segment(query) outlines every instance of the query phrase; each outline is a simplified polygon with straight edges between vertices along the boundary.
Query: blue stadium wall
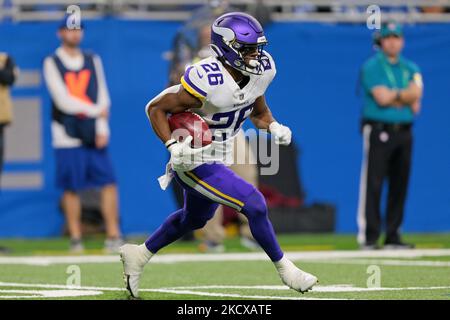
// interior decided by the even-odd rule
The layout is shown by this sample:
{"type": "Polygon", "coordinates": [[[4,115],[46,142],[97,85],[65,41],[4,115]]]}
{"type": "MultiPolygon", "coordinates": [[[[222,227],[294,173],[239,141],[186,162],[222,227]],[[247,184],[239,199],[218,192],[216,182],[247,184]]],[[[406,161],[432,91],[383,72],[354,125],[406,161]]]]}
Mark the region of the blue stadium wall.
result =
{"type": "MultiPolygon", "coordinates": [[[[356,85],[360,64],[372,54],[371,32],[361,25],[276,23],[267,27],[269,49],[277,63],[278,75],[267,93],[268,101],[279,121],[290,126],[301,149],[300,168],[309,203],[320,201],[335,203],[337,207],[337,232],[355,232],[360,168],[362,155],[362,141],[359,133],[360,101],[356,94],[356,85]]],[[[125,234],[151,233],[175,207],[171,193],[160,190],[156,178],[162,174],[168,156],[161,144],[152,132],[144,112],[146,102],[165,87],[169,65],[163,58],[162,53],[171,49],[171,39],[180,25],[176,23],[108,20],[88,22],[83,46],[99,53],[103,59],[112,100],[112,136],[111,151],[117,174],[120,190],[121,225],[125,234]]],[[[421,66],[426,87],[422,113],[416,120],[413,168],[403,230],[413,232],[450,231],[450,23],[405,27],[407,43],[404,54],[421,66]]],[[[42,190],[4,190],[0,195],[0,237],[18,236],[31,237],[59,236],[64,221],[58,209],[59,191],[54,188],[53,153],[51,148],[49,127],[50,111],[48,96],[44,87],[34,89],[14,89],[14,96],[40,96],[42,100],[42,160],[37,162],[6,163],[5,172],[41,171],[44,178],[42,190]]],[[[10,52],[22,70],[39,69],[45,56],[51,53],[58,45],[55,23],[0,24],[0,51],[10,52]]]]}

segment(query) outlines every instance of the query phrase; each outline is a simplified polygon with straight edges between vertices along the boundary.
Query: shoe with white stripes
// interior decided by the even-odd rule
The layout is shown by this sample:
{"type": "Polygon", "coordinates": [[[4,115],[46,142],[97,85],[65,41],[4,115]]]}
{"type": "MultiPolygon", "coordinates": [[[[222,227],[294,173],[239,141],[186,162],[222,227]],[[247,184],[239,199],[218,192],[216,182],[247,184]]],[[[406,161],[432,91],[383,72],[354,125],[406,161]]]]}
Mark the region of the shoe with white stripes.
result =
{"type": "Polygon", "coordinates": [[[119,251],[124,270],[123,275],[126,288],[130,294],[131,298],[135,299],[139,298],[139,282],[145,266],[151,257],[151,253],[146,249],[144,244],[142,245],[126,244],[120,247],[119,251]]]}
{"type": "Polygon", "coordinates": [[[302,270],[297,267],[289,260],[284,257],[279,261],[274,264],[277,268],[281,279],[283,283],[292,289],[302,293],[308,292],[310,290],[319,282],[317,277],[302,270]]]}

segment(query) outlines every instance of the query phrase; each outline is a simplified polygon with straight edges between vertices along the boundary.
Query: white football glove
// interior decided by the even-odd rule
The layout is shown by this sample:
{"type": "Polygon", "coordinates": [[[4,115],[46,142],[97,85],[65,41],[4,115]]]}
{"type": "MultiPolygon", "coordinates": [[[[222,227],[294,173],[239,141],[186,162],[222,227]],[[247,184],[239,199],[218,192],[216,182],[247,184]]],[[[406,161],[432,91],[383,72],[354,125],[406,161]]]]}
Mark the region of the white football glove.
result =
{"type": "Polygon", "coordinates": [[[269,125],[269,127],[270,133],[274,136],[275,140],[275,143],[281,145],[289,145],[291,142],[292,133],[290,129],[287,127],[282,125],[275,121],[269,125]]]}
{"type": "Polygon", "coordinates": [[[192,165],[195,163],[194,160],[195,159],[194,155],[201,153],[205,151],[211,147],[211,145],[206,146],[201,148],[193,148],[189,145],[193,139],[193,136],[188,136],[182,142],[178,142],[174,139],[169,140],[165,144],[169,151],[171,155],[170,161],[174,170],[186,171],[191,169],[192,165]]]}

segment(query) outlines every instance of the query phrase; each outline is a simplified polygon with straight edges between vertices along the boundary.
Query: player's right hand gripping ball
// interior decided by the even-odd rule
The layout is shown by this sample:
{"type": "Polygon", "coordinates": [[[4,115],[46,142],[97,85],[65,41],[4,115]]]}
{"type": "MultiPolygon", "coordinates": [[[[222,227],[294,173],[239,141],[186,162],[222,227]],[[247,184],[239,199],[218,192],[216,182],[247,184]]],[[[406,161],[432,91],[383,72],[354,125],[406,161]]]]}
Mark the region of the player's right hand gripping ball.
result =
{"type": "Polygon", "coordinates": [[[172,138],[180,142],[189,136],[193,137],[191,144],[191,148],[199,148],[204,147],[212,143],[212,134],[210,130],[208,125],[204,119],[198,115],[192,112],[184,112],[180,113],[171,115],[168,119],[170,129],[172,132],[172,138]]]}
{"type": "Polygon", "coordinates": [[[177,142],[171,144],[168,148],[171,155],[171,161],[172,165],[175,170],[184,171],[191,170],[194,163],[195,165],[195,155],[199,154],[209,149],[212,142],[212,134],[206,122],[199,116],[190,112],[185,112],[183,113],[173,115],[168,119],[170,128],[172,132],[172,141],[177,142]]]}

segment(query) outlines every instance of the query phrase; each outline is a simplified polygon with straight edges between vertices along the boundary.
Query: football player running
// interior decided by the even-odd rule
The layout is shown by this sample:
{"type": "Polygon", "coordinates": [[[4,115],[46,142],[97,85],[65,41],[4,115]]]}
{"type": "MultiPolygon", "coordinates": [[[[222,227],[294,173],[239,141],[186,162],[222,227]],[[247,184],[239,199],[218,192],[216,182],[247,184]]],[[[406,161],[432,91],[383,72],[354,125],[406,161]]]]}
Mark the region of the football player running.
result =
{"type": "Polygon", "coordinates": [[[138,297],[139,281],[145,265],[159,250],[180,238],[188,231],[202,228],[213,215],[218,205],[223,204],[239,211],[248,218],[250,228],[254,238],[273,262],[284,284],[302,293],[311,289],[318,282],[316,277],[298,268],[285,257],[278,243],[271,223],[268,217],[268,211],[264,197],[256,188],[234,173],[226,166],[233,148],[233,139],[248,116],[257,128],[269,130],[278,145],[289,145],[291,141],[291,130],[274,119],[264,97],[265,92],[275,75],[275,64],[272,58],[262,47],[267,44],[262,27],[256,19],[247,14],[235,12],[223,15],[215,20],[212,26],[211,43],[213,55],[187,68],[180,84],[166,89],[147,104],[146,111],[155,132],[164,143],[171,155],[170,163],[165,176],[159,179],[162,189],[166,187],[173,176],[184,189],[184,207],[172,213],[160,227],[141,245],[127,244],[121,247],[120,253],[124,268],[124,276],[127,288],[132,297],[138,297]],[[191,135],[181,143],[172,138],[167,119],[168,115],[188,111],[196,112],[207,122],[214,136],[212,144],[202,148],[191,148],[191,135]]]}

